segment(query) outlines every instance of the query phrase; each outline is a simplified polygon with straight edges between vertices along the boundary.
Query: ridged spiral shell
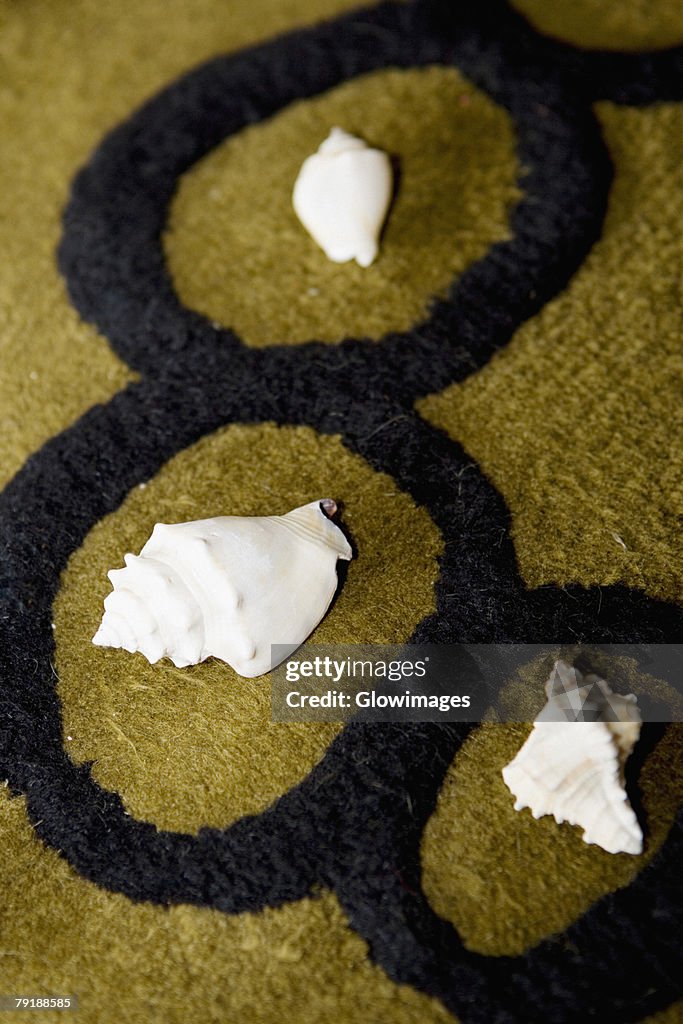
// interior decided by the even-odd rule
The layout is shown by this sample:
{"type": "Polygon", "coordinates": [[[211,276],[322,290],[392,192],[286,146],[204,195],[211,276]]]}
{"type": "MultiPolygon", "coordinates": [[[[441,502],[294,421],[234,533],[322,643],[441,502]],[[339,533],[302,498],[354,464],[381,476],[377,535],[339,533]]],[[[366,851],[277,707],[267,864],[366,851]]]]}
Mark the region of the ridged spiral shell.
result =
{"type": "Polygon", "coordinates": [[[228,516],[177,524],[157,524],[139,555],[126,554],[124,567],[107,573],[114,590],[104,599],[104,616],[92,643],[142,653],[152,664],[167,656],[178,668],[196,664],[212,656],[229,663],[241,676],[254,677],[273,669],[271,644],[284,645],[281,661],[308,637],[327,611],[337,586],[336,560],[353,558],[351,548],[342,531],[329,518],[337,508],[330,498],[298,507],[285,515],[261,517],[228,516]]]}
{"type": "Polygon", "coordinates": [[[624,765],[639,736],[641,723],[635,696],[614,694],[605,680],[593,675],[585,676],[560,660],[546,686],[548,701],[535,721],[532,731],[517,755],[503,770],[503,780],[516,798],[515,811],[529,807],[534,819],[551,813],[558,823],[566,822],[584,828],[583,838],[586,843],[598,845],[609,852],[639,854],[642,850],[642,832],[624,789],[624,765]]]}

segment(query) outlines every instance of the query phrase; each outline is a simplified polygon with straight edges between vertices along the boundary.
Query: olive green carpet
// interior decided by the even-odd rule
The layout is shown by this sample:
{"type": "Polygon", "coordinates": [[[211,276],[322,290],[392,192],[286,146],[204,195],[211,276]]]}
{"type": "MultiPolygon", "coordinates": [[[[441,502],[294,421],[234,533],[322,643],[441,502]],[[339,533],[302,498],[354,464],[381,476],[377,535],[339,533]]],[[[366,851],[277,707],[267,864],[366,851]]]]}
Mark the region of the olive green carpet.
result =
{"type": "MultiPolygon", "coordinates": [[[[555,639],[526,625],[591,630],[587,594],[615,609],[603,638],[673,640],[676,607],[683,603],[683,104],[665,90],[594,89],[582,111],[534,112],[540,139],[593,132],[599,194],[554,276],[538,287],[530,274],[510,319],[492,329],[490,350],[476,350],[478,322],[514,289],[502,261],[459,335],[444,316],[425,343],[409,333],[501,246],[524,244],[542,267],[544,240],[520,238],[523,197],[542,193],[530,162],[538,144],[500,67],[520,63],[509,79],[534,78],[536,53],[499,57],[484,45],[470,65],[430,49],[373,63],[391,33],[364,15],[354,30],[366,64],[319,89],[313,71],[299,63],[287,33],[347,14],[350,0],[10,0],[0,10],[0,485],[10,485],[4,552],[20,552],[0,575],[5,621],[24,624],[4,653],[19,682],[0,694],[0,994],[78,995],[77,1019],[92,1024],[364,1024],[683,1020],[678,982],[666,955],[642,953],[642,992],[636,959],[623,1001],[580,991],[562,975],[581,921],[609,937],[618,978],[620,937],[638,949],[640,903],[583,918],[655,865],[683,802],[683,732],[670,725],[643,761],[639,785],[647,825],[642,857],[614,856],[582,843],[579,830],[515,813],[499,770],[515,754],[529,727],[488,725],[473,730],[452,748],[435,738],[432,754],[402,776],[401,746],[382,738],[338,755],[341,725],[271,723],[268,679],[244,680],[215,660],[186,670],[90,644],[109,587],[105,572],[140,549],[156,521],[271,513],[328,495],[340,500],[357,552],[337,602],[313,636],[318,643],[451,639],[471,628],[477,639],[555,639]],[[133,238],[128,256],[114,257],[97,281],[107,233],[83,225],[100,203],[99,179],[143,128],[112,137],[89,164],[110,131],[200,63],[282,36],[283,66],[263,90],[288,92],[281,80],[315,79],[269,113],[257,96],[241,130],[209,140],[174,181],[147,151],[150,193],[171,194],[157,248],[181,309],[192,311],[183,336],[134,282],[148,272],[133,238]],[[400,161],[401,178],[376,265],[369,269],[328,263],[294,218],[289,197],[297,169],[335,123],[383,147],[400,161]],[[371,860],[377,819],[414,794],[414,860],[399,851],[401,829],[371,860]],[[234,332],[240,348],[214,357],[202,330],[234,332]],[[477,576],[488,550],[510,545],[488,576],[477,576]],[[456,974],[455,929],[475,976],[456,974]],[[55,584],[34,643],[39,595],[55,584]],[[145,346],[146,319],[167,325],[145,346]],[[515,619],[522,592],[539,601],[515,619]],[[552,965],[552,985],[541,991],[544,959],[552,965]],[[468,479],[481,481],[467,513],[468,479]]],[[[541,42],[549,82],[553,55],[601,48],[624,55],[683,45],[683,16],[676,0],[514,0],[541,42]]],[[[123,225],[110,210],[107,230],[122,240],[137,215],[133,191],[123,225]]],[[[548,252],[564,248],[565,228],[548,213],[548,252]]],[[[182,126],[169,130],[158,106],[169,153],[186,145],[182,126]]],[[[0,1019],[58,1021],[67,1013],[24,1011],[0,1019]]],[[[458,31],[438,9],[424,37],[458,31]]],[[[559,161],[547,173],[580,182],[582,175],[559,161]]],[[[270,50],[249,59],[267,80],[270,50]]]]}

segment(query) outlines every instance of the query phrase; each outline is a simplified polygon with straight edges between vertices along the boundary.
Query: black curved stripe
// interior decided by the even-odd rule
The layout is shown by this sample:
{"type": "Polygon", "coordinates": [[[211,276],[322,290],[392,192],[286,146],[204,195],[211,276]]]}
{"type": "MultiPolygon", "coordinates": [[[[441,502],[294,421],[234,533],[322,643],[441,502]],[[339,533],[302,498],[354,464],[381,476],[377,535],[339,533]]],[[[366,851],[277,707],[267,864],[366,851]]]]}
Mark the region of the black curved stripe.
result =
{"type": "Polygon", "coordinates": [[[487,25],[485,18],[472,17],[454,37],[444,37],[434,30],[431,14],[416,6],[390,2],[201,66],[168,87],[107,136],[74,181],[58,258],[75,308],[105,334],[121,358],[137,370],[156,375],[163,364],[189,355],[188,372],[196,372],[196,360],[212,358],[216,350],[239,352],[243,346],[233,330],[216,330],[208,319],[181,306],[166,267],[161,242],[168,206],[179,176],[218,143],[247,124],[259,121],[299,98],[313,96],[351,77],[384,67],[454,64],[509,111],[516,124],[520,164],[529,170],[521,183],[524,196],[512,216],[513,239],[497,244],[455,282],[448,300],[435,303],[427,320],[412,331],[388,336],[381,343],[350,339],[341,347],[316,344],[255,351],[259,371],[269,379],[294,374],[306,361],[320,372],[354,373],[354,388],[367,379],[410,402],[482,367],[496,348],[506,343],[519,324],[565,286],[600,233],[611,171],[598,126],[588,106],[552,66],[521,61],[487,25]]]}
{"type": "Polygon", "coordinates": [[[612,50],[583,48],[538,34],[522,14],[510,7],[505,0],[482,0],[477,5],[455,4],[447,0],[418,0],[426,15],[431,18],[443,38],[458,38],[473,20],[503,40],[508,56],[526,66],[541,64],[552,68],[569,82],[572,92],[587,101],[606,100],[629,106],[644,106],[657,102],[683,100],[683,45],[663,49],[624,53],[612,50]]]}
{"type": "MultiPolygon", "coordinates": [[[[333,887],[387,972],[439,996],[468,1021],[461,971],[471,961],[451,927],[440,922],[419,892],[419,877],[414,878],[422,826],[434,803],[442,777],[468,727],[348,727],[330,748],[319,768],[262,815],[243,819],[227,830],[203,830],[197,838],[163,831],[125,815],[119,797],[101,790],[84,767],[74,765],[61,748],[58,708],[49,663],[52,647],[50,610],[60,570],[92,524],[118,506],[131,487],[152,475],[171,454],[241,412],[246,420],[292,422],[289,395],[282,409],[273,408],[273,398],[251,388],[251,403],[243,407],[245,381],[229,377],[226,369],[203,389],[181,391],[177,378],[132,385],[107,405],[92,410],[68,432],[43,447],[0,497],[0,508],[13,527],[11,554],[2,560],[6,579],[11,579],[7,649],[15,655],[3,679],[3,738],[0,768],[16,791],[24,792],[39,834],[89,879],[138,899],[211,905],[232,913],[298,898],[320,881],[333,887]],[[78,495],[68,522],[54,518],[54,487],[78,495]],[[383,947],[385,913],[396,902],[391,943],[383,947]],[[95,480],[106,475],[107,486],[88,486],[88,467],[95,480]],[[442,978],[445,962],[455,966],[442,978]]],[[[483,603],[497,599],[496,614],[517,639],[540,639],[536,627],[551,628],[556,618],[575,631],[574,609],[584,609],[590,595],[578,588],[552,592],[558,603],[546,603],[547,590],[526,592],[518,578],[509,539],[500,544],[501,530],[507,531],[507,512],[499,496],[451,441],[416,418],[400,417],[395,406],[349,406],[348,394],[328,387],[317,428],[339,429],[333,410],[344,410],[355,430],[345,441],[423,502],[431,495],[430,510],[446,534],[447,550],[439,591],[439,613],[420,625],[415,637],[448,641],[477,638],[483,603]],[[452,590],[462,550],[475,551],[479,577],[467,579],[460,593],[461,616],[450,614],[442,596],[452,590]],[[380,445],[381,426],[392,423],[391,444],[380,445]],[[443,465],[471,470],[443,475],[443,465]]],[[[616,587],[615,604],[629,597],[642,627],[636,635],[633,622],[623,621],[617,632],[610,616],[603,627],[587,613],[585,622],[590,638],[669,637],[677,611],[616,587]]],[[[492,998],[499,965],[480,957],[472,978],[492,998]]],[[[563,979],[572,974],[564,950],[557,949],[555,972],[563,979]]],[[[536,961],[519,957],[512,965],[524,982],[536,961]]],[[[644,986],[653,987],[653,974],[640,973],[644,986]]],[[[603,588],[603,609],[614,592],[603,588]]],[[[651,946],[664,941],[644,931],[651,946]]],[[[676,848],[680,834],[675,830],[668,842],[676,848]]],[[[589,943],[588,960],[596,955],[595,945],[589,943]]],[[[309,410],[297,420],[311,422],[309,410]]],[[[582,921],[587,928],[595,908],[582,921]]]]}

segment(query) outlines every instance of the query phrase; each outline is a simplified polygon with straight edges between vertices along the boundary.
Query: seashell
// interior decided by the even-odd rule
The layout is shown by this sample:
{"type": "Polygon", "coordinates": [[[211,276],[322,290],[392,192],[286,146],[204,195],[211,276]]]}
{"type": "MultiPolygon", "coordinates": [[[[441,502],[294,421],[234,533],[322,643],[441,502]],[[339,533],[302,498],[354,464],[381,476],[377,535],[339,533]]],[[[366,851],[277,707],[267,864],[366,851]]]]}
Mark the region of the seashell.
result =
{"type": "Polygon", "coordinates": [[[529,806],[534,819],[551,813],[559,824],[565,821],[584,828],[583,840],[589,844],[596,844],[611,853],[625,852],[635,854],[642,852],[642,832],[624,789],[624,766],[639,736],[642,721],[634,695],[622,696],[613,693],[605,680],[591,674],[586,676],[564,662],[558,660],[546,685],[548,701],[535,721],[532,732],[516,756],[503,770],[503,779],[515,797],[515,811],[529,806]]]}
{"type": "Polygon", "coordinates": [[[330,498],[304,505],[282,516],[252,517],[228,516],[171,525],[158,523],[138,556],[126,554],[125,567],[107,573],[114,589],[104,600],[105,613],[92,643],[142,653],[152,664],[167,656],[178,668],[196,664],[212,656],[227,662],[242,676],[255,677],[273,669],[271,643],[286,646],[280,662],[302,643],[325,615],[337,587],[336,560],[350,560],[353,553],[342,531],[331,520],[338,506],[330,498]]]}
{"type": "Polygon", "coordinates": [[[335,126],[316,152],[305,160],[294,185],[293,205],[298,218],[315,241],[332,261],[342,263],[354,259],[362,267],[368,267],[377,257],[379,237],[391,199],[393,179],[391,163],[387,153],[370,147],[362,140],[335,126]]]}

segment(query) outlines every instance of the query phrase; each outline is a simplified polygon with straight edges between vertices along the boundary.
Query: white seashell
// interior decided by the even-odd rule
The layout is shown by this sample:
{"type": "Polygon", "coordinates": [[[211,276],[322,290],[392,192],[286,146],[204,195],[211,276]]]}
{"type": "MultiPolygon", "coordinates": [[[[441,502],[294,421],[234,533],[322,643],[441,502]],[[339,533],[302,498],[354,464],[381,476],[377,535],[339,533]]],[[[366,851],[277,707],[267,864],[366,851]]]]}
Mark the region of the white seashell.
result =
{"type": "Polygon", "coordinates": [[[393,180],[390,158],[383,151],[369,147],[363,140],[335,127],[316,152],[304,161],[294,186],[293,195],[294,210],[304,227],[332,261],[342,263],[354,259],[362,267],[367,267],[377,258],[378,241],[391,199],[393,180]]]}
{"type": "Polygon", "coordinates": [[[605,681],[594,675],[585,675],[559,660],[546,686],[548,701],[535,721],[532,732],[516,756],[503,770],[503,779],[515,797],[515,811],[529,806],[534,819],[551,813],[559,824],[565,821],[584,828],[583,840],[589,844],[596,844],[611,853],[625,852],[638,855],[642,850],[642,832],[624,790],[624,765],[639,736],[641,720],[634,695],[622,696],[613,693],[605,681]]]}
{"type": "Polygon", "coordinates": [[[337,587],[336,560],[350,560],[353,553],[342,531],[328,518],[336,513],[336,504],[330,498],[304,505],[282,516],[254,517],[228,516],[171,525],[157,524],[139,556],[126,554],[125,567],[108,573],[114,589],[104,600],[105,611],[93,644],[141,652],[152,663],[168,656],[178,668],[196,664],[212,656],[227,662],[242,676],[255,677],[273,669],[271,644],[285,645],[282,661],[306,639],[326,613],[337,587]]]}

